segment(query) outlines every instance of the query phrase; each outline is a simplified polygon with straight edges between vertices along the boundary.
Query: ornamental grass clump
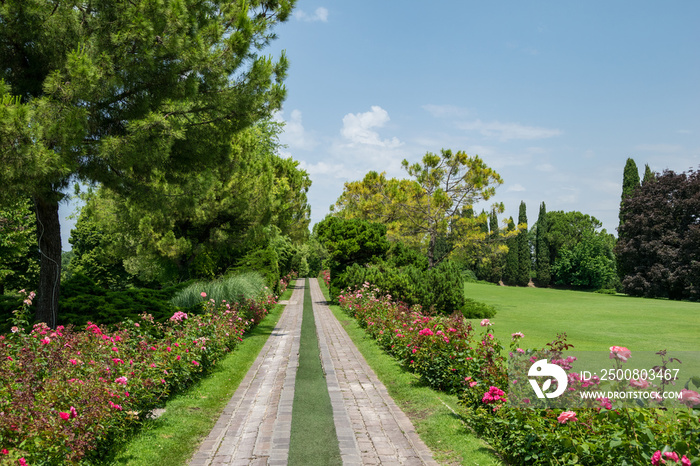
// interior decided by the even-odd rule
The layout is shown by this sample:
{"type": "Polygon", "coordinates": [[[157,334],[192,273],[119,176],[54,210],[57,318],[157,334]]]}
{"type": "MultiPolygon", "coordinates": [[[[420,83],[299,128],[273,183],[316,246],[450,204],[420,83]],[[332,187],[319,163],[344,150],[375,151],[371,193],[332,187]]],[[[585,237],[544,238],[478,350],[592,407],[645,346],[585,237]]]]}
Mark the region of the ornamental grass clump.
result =
{"type": "Polygon", "coordinates": [[[246,272],[246,273],[231,275],[218,280],[207,282],[199,282],[191,284],[176,294],[171,301],[175,306],[182,308],[193,308],[202,304],[201,293],[204,292],[209,299],[213,299],[217,302],[225,302],[242,304],[249,300],[256,300],[266,298],[270,298],[274,296],[272,292],[266,285],[264,278],[259,274],[255,272],[246,272]]]}
{"type": "Polygon", "coordinates": [[[28,318],[31,301],[28,295],[22,308],[15,312],[11,332],[0,338],[0,462],[18,463],[22,457],[27,464],[71,464],[81,462],[91,463],[105,456],[112,448],[145,420],[153,409],[163,404],[167,397],[189,386],[211,368],[225,353],[234,349],[254,323],[248,314],[265,315],[275,302],[269,299],[249,300],[242,304],[218,302],[200,297],[205,310],[200,316],[178,311],[164,323],[156,322],[151,315],[145,314],[137,321],[126,321],[117,325],[115,331],[91,322],[83,330],[71,326],[52,329],[41,323],[30,327],[28,318]]]}

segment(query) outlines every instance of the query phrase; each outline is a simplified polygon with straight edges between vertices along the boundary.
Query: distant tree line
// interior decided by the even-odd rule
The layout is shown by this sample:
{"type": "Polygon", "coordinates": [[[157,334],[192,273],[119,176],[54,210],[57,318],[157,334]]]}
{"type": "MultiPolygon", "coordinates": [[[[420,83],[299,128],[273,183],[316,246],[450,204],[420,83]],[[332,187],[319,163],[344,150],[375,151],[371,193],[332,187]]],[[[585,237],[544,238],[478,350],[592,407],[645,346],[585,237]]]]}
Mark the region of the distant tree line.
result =
{"type": "MultiPolygon", "coordinates": [[[[548,286],[552,285],[585,289],[615,289],[618,283],[614,253],[615,237],[604,229],[601,230],[602,223],[594,217],[575,211],[567,212],[559,211],[547,212],[545,203],[541,203],[537,222],[529,230],[525,203],[521,201],[517,226],[511,217],[506,221],[506,230],[517,233],[506,237],[502,241],[506,247],[506,252],[495,256],[474,258],[470,264],[479,279],[515,286],[548,286]]],[[[499,238],[498,219],[493,211],[489,223],[489,234],[495,238],[499,238]]]]}

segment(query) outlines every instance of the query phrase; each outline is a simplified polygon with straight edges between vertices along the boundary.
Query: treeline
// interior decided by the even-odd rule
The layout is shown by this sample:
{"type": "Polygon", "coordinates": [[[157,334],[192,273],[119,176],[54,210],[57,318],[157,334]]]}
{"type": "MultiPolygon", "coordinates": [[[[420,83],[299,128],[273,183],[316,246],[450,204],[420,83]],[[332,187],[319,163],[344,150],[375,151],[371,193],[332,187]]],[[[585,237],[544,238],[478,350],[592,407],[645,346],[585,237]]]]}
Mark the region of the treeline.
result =
{"type": "MultiPolygon", "coordinates": [[[[515,286],[555,286],[609,292],[624,292],[635,296],[662,297],[674,299],[697,299],[700,292],[700,175],[696,172],[677,174],[669,170],[657,175],[647,166],[642,180],[633,160],[629,159],[623,173],[623,189],[620,213],[619,239],[602,228],[602,221],[579,211],[548,211],[544,202],[540,204],[537,221],[529,223],[525,203],[521,202],[517,222],[512,217],[498,221],[505,208],[497,202],[488,211],[474,212],[474,205],[493,196],[502,179],[478,157],[471,157],[461,152],[443,150],[439,155],[427,153],[420,162],[412,165],[404,160],[402,166],[410,177],[406,179],[387,178],[384,173],[370,172],[361,180],[346,183],[343,192],[331,210],[333,217],[344,219],[363,219],[383,225],[390,244],[400,243],[427,259],[429,270],[448,260],[461,270],[464,277],[515,286]]],[[[365,275],[373,274],[385,281],[387,275],[372,267],[362,269],[365,275]]],[[[400,269],[395,284],[404,281],[406,272],[400,269]]]]}
{"type": "Polygon", "coordinates": [[[607,289],[614,290],[619,287],[614,250],[616,239],[603,228],[601,222],[594,217],[577,211],[566,212],[562,211],[547,212],[545,203],[540,204],[538,220],[529,229],[525,202],[520,205],[517,225],[511,216],[506,223],[505,234],[499,226],[496,212],[490,213],[490,222],[481,221],[482,228],[487,234],[486,241],[498,246],[490,249],[495,252],[486,256],[463,257],[463,265],[475,272],[477,279],[514,286],[560,286],[584,289],[607,289]]]}
{"type": "MultiPolygon", "coordinates": [[[[176,182],[160,180],[139,196],[123,196],[104,185],[94,186],[81,195],[85,203],[69,239],[73,250],[63,254],[62,274],[63,284],[57,323],[82,322],[91,317],[103,323],[118,318],[119,309],[129,315],[166,306],[169,298],[187,282],[212,280],[220,276],[256,271],[262,275],[271,290],[277,291],[281,278],[294,270],[304,276],[318,273],[326,256],[325,248],[309,236],[309,209],[306,194],[311,182],[306,172],[298,168],[298,162],[278,156],[279,146],[277,137],[282,128],[279,124],[263,120],[231,136],[229,155],[226,162],[206,172],[196,172],[176,182]]],[[[32,290],[38,286],[39,255],[36,249],[37,226],[32,203],[28,198],[22,198],[0,211],[0,291],[8,294],[0,303],[3,321],[8,318],[21,300],[16,293],[21,288],[32,290]]]]}

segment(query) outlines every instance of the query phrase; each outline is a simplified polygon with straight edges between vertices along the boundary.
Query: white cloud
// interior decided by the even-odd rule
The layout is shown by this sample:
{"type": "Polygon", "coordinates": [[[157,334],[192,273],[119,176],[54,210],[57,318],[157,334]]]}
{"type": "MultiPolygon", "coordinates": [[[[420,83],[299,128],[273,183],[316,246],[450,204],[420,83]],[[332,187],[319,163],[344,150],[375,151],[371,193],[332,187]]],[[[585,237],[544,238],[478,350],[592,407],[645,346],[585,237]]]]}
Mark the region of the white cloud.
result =
{"type": "Polygon", "coordinates": [[[327,22],[329,12],[327,8],[320,7],[315,10],[313,14],[311,15],[307,13],[302,10],[297,10],[294,14],[294,18],[301,21],[310,22],[314,22],[318,21],[323,22],[327,22]]]}
{"type": "Polygon", "coordinates": [[[289,121],[284,120],[284,115],[279,111],[274,118],[285,123],[284,130],[280,137],[281,142],[293,149],[311,150],[315,148],[318,144],[314,137],[307,132],[304,127],[302,121],[302,112],[296,109],[291,112],[289,121]]]}
{"type": "Polygon", "coordinates": [[[506,192],[522,192],[526,191],[526,187],[525,189],[521,184],[515,184],[507,188],[506,192]]]}
{"type": "Polygon", "coordinates": [[[563,134],[560,130],[556,129],[521,125],[518,123],[503,123],[496,121],[487,123],[483,122],[479,119],[469,122],[458,123],[458,127],[464,130],[471,131],[476,131],[487,137],[496,137],[503,141],[518,139],[528,140],[549,138],[563,134]]]}
{"type": "Polygon", "coordinates": [[[552,165],[548,163],[544,163],[537,166],[536,169],[539,171],[547,173],[552,173],[556,171],[555,167],[552,165]]]}
{"type": "Polygon", "coordinates": [[[372,106],[369,112],[353,114],[352,113],[346,114],[343,118],[343,126],[341,130],[341,135],[353,144],[360,144],[390,148],[394,148],[398,147],[402,144],[396,137],[382,140],[377,132],[372,130],[372,128],[382,128],[390,119],[388,113],[379,106],[372,106]]]}

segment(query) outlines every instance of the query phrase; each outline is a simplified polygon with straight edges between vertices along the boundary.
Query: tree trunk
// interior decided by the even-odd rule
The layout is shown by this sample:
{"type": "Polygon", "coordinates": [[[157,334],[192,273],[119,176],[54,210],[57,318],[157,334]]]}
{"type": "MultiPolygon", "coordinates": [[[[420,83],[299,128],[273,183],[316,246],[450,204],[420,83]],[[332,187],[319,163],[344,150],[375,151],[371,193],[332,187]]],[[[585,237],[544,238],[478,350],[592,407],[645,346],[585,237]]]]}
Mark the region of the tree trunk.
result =
{"type": "Polygon", "coordinates": [[[60,224],[58,212],[58,201],[41,197],[35,195],[34,200],[36,213],[38,242],[40,254],[40,269],[39,284],[35,301],[36,311],[35,315],[37,322],[44,322],[53,329],[57,324],[61,269],[61,256],[62,250],[60,224]]]}
{"type": "Polygon", "coordinates": [[[435,265],[435,257],[436,239],[437,233],[431,230],[430,235],[428,250],[429,269],[432,269],[435,265]]]}

